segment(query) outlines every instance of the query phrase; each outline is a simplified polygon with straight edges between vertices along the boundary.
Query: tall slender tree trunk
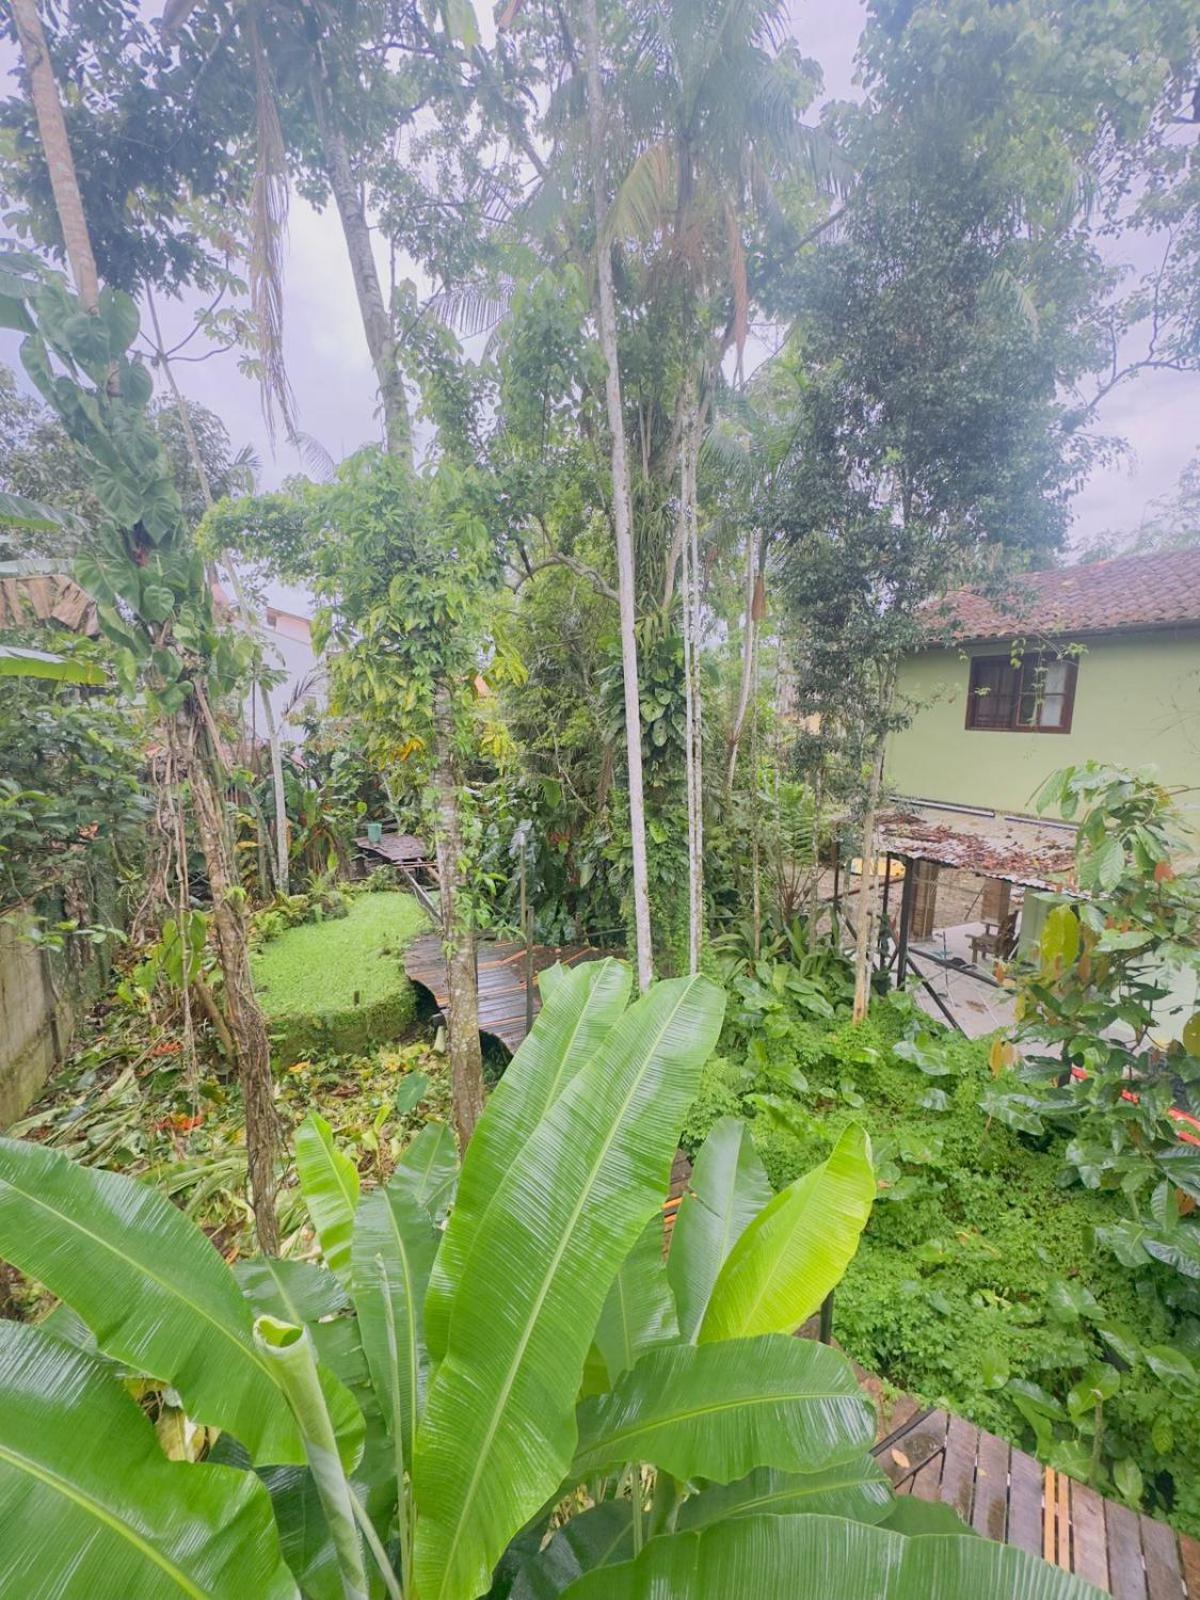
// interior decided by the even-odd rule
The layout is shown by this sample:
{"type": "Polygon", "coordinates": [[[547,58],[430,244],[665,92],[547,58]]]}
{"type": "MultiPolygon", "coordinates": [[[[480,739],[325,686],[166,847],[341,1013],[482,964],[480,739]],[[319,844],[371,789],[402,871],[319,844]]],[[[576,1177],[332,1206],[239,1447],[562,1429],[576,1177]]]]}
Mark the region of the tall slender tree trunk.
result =
{"type": "Polygon", "coordinates": [[[861,864],[855,962],[855,990],[853,1008],[853,1023],[858,1024],[867,1017],[870,999],[870,972],[877,902],[877,874],[875,870],[876,820],[885,754],[886,736],[881,733],[873,756],[863,823],[861,864]]]}
{"type": "Polygon", "coordinates": [[[616,309],[610,245],[603,230],[607,210],[603,174],[605,124],[597,0],[584,0],[586,77],[593,213],[596,237],[598,331],[606,369],[606,402],[610,436],[613,512],[617,564],[633,882],[633,896],[638,984],[643,993],[653,980],[653,958],[648,879],[636,626],[636,597],[630,484],[618,357],[616,309]]]}
{"type": "Polygon", "coordinates": [[[12,0],[12,8],[21,50],[30,79],[30,92],[67,257],[76,289],[85,310],[95,313],[98,308],[98,275],[56,83],[36,0],[12,0]]]}
{"type": "Polygon", "coordinates": [[[359,187],[355,180],[345,138],[334,122],[321,63],[318,59],[311,78],[313,104],[321,142],[325,169],[339,214],[369,353],[376,375],[383,415],[387,453],[412,460],[411,424],[390,309],[385,302],[359,187]]]}
{"type": "Polygon", "coordinates": [[[752,528],[747,539],[744,631],[742,649],[742,667],[738,699],[728,739],[725,785],[727,798],[732,792],[737,759],[753,685],[758,622],[761,605],[761,580],[759,569],[760,534],[752,528]]]}
{"type": "Polygon", "coordinates": [[[449,994],[447,1022],[454,1119],[460,1145],[464,1150],[484,1109],[484,1086],[478,1012],[475,932],[469,911],[462,904],[460,864],[463,849],[459,805],[459,779],[453,741],[453,710],[448,686],[440,682],[435,691],[434,708],[435,778],[438,812],[436,850],[439,878],[439,901],[449,994]]]}
{"type": "Polygon", "coordinates": [[[190,713],[189,744],[194,754],[190,775],[193,805],[211,893],[213,922],[224,985],[225,1010],[237,1062],[244,1107],[249,1178],[259,1249],[265,1254],[278,1254],[279,1240],[275,1201],[277,1185],[276,1162],[280,1131],[274,1103],[270,1063],[270,1048],[263,1014],[255,996],[250,969],[246,921],[240,889],[233,867],[222,786],[218,777],[222,762],[198,707],[190,713]]]}
{"type": "Polygon", "coordinates": [[[697,484],[699,425],[695,376],[691,373],[685,381],[685,410],[681,457],[681,489],[680,512],[683,523],[683,595],[686,709],[689,891],[689,971],[698,972],[704,929],[703,823],[703,738],[700,664],[701,620],[698,543],[697,484]]]}

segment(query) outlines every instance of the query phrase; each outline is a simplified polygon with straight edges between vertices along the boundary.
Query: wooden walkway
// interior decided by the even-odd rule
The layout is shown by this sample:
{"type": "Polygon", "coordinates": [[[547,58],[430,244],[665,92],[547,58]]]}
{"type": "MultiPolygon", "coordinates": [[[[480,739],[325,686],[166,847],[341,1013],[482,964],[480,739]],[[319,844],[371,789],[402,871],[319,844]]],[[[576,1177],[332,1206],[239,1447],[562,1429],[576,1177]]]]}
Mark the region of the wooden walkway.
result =
{"type": "MultiPolygon", "coordinates": [[[[514,1053],[526,1035],[525,944],[516,941],[501,943],[479,943],[477,953],[480,1031],[497,1037],[514,1053]]],[[[414,941],[405,951],[405,970],[408,978],[431,992],[439,1009],[445,1010],[449,1000],[448,981],[440,936],[429,934],[414,941]]],[[[607,952],[588,946],[547,947],[538,945],[532,948],[534,975],[559,962],[568,965],[601,958],[607,952]]],[[[532,1012],[535,1017],[541,1006],[540,994],[535,981],[532,1012]]]]}
{"type": "Polygon", "coordinates": [[[899,1493],[949,1504],[981,1535],[1015,1545],[1070,1571],[1116,1600],[1200,1600],[1200,1543],[1175,1533],[1170,1527],[1099,1496],[1093,1490],[1037,1462],[1033,1457],[958,1417],[939,1411],[920,1414],[876,1445],[875,1453],[899,1493]]]}

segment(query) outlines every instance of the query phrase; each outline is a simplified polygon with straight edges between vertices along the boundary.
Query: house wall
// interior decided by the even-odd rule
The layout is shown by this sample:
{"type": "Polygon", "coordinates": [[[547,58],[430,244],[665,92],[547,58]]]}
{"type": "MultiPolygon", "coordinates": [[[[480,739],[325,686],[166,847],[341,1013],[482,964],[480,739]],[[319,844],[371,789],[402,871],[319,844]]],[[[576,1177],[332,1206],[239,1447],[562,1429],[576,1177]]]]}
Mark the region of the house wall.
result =
{"type": "MultiPolygon", "coordinates": [[[[1004,643],[953,650],[929,650],[906,660],[898,679],[899,694],[919,707],[910,726],[891,737],[886,778],[900,795],[1017,813],[1031,813],[1036,790],[1056,769],[1094,759],[1133,767],[1154,764],[1167,784],[1200,788],[1200,627],[1093,637],[1078,662],[1072,731],[1062,734],[966,729],[969,656],[1003,653],[1004,643]]],[[[1200,795],[1182,797],[1200,819],[1200,795]]]]}

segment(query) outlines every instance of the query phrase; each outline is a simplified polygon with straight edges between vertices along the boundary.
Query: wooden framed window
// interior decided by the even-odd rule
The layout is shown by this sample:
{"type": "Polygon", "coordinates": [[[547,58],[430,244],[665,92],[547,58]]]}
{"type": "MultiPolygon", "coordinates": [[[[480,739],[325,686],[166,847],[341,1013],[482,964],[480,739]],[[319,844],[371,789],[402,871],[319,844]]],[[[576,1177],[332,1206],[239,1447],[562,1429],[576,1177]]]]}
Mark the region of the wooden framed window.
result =
{"type": "Polygon", "coordinates": [[[990,731],[1016,731],[1055,734],[1067,733],[1071,730],[1076,680],[1076,662],[1042,655],[1028,656],[1015,665],[1010,656],[982,656],[971,659],[966,721],[967,729],[990,731]]]}

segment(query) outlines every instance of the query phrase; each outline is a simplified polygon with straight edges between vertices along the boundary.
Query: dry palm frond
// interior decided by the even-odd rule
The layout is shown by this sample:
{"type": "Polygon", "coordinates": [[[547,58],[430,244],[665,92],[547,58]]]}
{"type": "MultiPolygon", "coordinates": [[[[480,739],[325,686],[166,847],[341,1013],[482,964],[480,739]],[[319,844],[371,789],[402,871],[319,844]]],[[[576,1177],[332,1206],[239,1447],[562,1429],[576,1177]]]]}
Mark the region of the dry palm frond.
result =
{"type": "Polygon", "coordinates": [[[294,398],[285,365],[283,343],[283,264],[289,199],[285,150],[269,60],[262,44],[256,7],[246,10],[246,35],[253,63],[256,99],[256,151],[251,203],[250,294],[260,362],[262,405],[270,436],[275,439],[277,409],[289,437],[294,431],[294,398]]]}
{"type": "Polygon", "coordinates": [[[466,286],[442,291],[431,296],[426,303],[425,310],[429,316],[466,338],[489,332],[503,320],[509,308],[515,288],[514,283],[502,281],[485,290],[477,286],[466,286]]]}
{"type": "Polygon", "coordinates": [[[330,452],[314,435],[303,431],[294,431],[291,436],[291,441],[299,451],[307,471],[317,482],[327,482],[332,479],[336,471],[337,464],[330,452]]]}

